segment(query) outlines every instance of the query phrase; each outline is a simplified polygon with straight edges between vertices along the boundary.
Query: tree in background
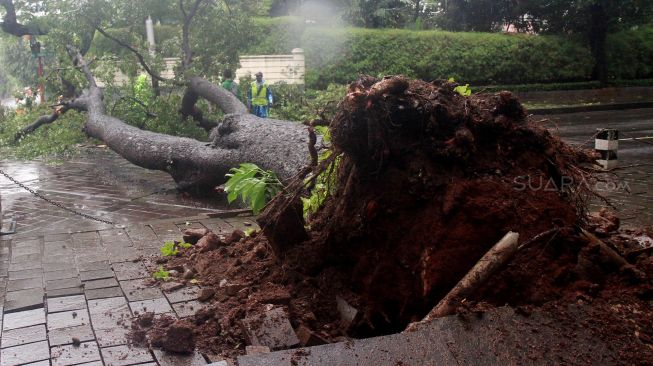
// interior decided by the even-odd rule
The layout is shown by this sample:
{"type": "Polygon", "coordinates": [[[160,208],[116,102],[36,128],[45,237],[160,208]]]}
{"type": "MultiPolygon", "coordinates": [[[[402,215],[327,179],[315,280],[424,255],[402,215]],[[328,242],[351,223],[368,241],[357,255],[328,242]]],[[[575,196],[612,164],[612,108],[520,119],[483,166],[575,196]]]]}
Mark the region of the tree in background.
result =
{"type": "Polygon", "coordinates": [[[531,15],[521,23],[521,27],[527,27],[537,32],[559,34],[579,34],[584,36],[592,51],[596,61],[594,77],[604,83],[608,80],[607,65],[606,41],[609,33],[646,23],[651,23],[653,12],[653,0],[575,0],[571,1],[559,0],[528,0],[520,2],[520,13],[531,15]]]}
{"type": "Polygon", "coordinates": [[[5,97],[11,94],[17,85],[28,86],[34,86],[38,83],[37,68],[37,64],[30,51],[29,46],[22,38],[8,37],[0,37],[0,95],[5,97]]]}
{"type": "Polygon", "coordinates": [[[443,29],[454,31],[467,31],[490,32],[501,30],[506,19],[510,17],[515,8],[515,1],[509,0],[444,0],[439,3],[437,12],[436,21],[437,26],[443,29]]]}

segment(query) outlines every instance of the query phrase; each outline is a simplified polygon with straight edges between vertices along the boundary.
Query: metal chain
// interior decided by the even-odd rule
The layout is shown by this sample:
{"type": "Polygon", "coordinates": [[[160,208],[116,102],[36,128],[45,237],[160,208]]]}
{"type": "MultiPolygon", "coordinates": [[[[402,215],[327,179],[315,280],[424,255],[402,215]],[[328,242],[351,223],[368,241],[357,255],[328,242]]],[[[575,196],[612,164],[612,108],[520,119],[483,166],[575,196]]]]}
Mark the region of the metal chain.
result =
{"type": "Polygon", "coordinates": [[[44,196],[21,183],[0,169],[0,173],[12,182],[29,192],[36,197],[41,199],[59,208],[72,213],[81,217],[92,220],[111,225],[115,225],[115,223],[88,215],[69,208],[44,196]]]}

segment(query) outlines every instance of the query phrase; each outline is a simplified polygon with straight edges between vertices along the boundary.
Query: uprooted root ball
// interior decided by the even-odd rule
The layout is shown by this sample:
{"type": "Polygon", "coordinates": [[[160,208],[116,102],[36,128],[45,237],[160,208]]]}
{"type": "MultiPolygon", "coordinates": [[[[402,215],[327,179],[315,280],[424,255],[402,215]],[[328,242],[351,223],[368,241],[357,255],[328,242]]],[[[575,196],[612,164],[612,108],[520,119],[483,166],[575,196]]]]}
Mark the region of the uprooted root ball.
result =
{"type": "Polygon", "coordinates": [[[295,206],[279,199],[269,206],[260,221],[268,238],[285,265],[312,276],[333,271],[346,279],[349,292],[341,294],[363,312],[350,333],[361,335],[400,331],[407,323],[420,319],[449,291],[489,248],[508,231],[520,232],[522,242],[554,227],[573,227],[585,218],[586,185],[579,184],[589,177],[579,166],[592,160],[589,154],[572,148],[527,118],[526,112],[514,96],[507,92],[464,97],[454,91],[454,83],[430,83],[398,77],[380,79],[364,78],[351,85],[330,128],[334,155],[341,155],[337,172],[337,188],[311,220],[309,239],[289,245],[284,233],[302,231],[295,206]]]}

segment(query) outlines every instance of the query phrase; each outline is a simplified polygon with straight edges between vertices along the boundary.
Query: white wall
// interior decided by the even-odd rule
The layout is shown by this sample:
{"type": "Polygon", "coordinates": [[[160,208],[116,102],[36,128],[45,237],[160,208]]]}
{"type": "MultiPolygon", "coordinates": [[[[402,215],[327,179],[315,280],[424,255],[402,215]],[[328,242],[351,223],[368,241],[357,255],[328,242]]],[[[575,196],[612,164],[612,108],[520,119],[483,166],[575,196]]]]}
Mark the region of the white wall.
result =
{"type": "Polygon", "coordinates": [[[292,50],[292,55],[263,55],[241,56],[240,61],[241,66],[236,72],[236,78],[250,76],[254,79],[254,74],[261,70],[266,81],[270,84],[282,82],[289,84],[304,84],[305,69],[305,57],[302,49],[297,48],[292,50]]]}
{"type": "MultiPolygon", "coordinates": [[[[306,69],[305,64],[305,57],[302,49],[297,48],[292,50],[292,54],[288,55],[246,55],[240,57],[240,61],[241,67],[236,70],[236,78],[245,77],[249,75],[253,78],[255,73],[259,71],[263,72],[264,78],[269,84],[273,84],[281,82],[289,84],[297,84],[302,85],[306,82],[304,78],[306,69]]],[[[170,79],[174,78],[174,68],[180,62],[180,58],[164,58],[165,67],[160,76],[170,79]]],[[[115,84],[124,84],[128,82],[128,77],[119,71],[117,71],[114,80],[115,84]]],[[[105,84],[98,80],[98,85],[102,88],[105,84]]]]}

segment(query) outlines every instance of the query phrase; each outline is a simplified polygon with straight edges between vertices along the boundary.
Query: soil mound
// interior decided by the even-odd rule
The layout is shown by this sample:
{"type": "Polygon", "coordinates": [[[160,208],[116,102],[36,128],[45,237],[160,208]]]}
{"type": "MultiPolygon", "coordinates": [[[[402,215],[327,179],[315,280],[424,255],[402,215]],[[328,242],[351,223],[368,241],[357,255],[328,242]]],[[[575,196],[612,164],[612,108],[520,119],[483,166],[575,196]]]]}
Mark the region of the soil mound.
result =
{"type": "Polygon", "coordinates": [[[327,198],[322,209],[311,218],[310,240],[290,247],[279,229],[288,230],[287,214],[278,215],[287,204],[281,201],[271,205],[260,221],[276,251],[287,265],[305,274],[314,275],[327,271],[343,274],[352,293],[341,294],[365,312],[353,330],[358,335],[401,331],[409,322],[421,319],[464,275],[488,249],[509,231],[519,232],[524,242],[552,228],[573,227],[585,218],[584,200],[589,192],[571,182],[580,182],[588,176],[580,167],[582,163],[592,160],[590,154],[573,149],[541,127],[528,121],[526,112],[514,96],[507,92],[496,94],[465,97],[456,92],[454,83],[430,83],[398,77],[379,80],[364,78],[351,85],[330,128],[334,155],[339,155],[335,192],[327,198]]]}

